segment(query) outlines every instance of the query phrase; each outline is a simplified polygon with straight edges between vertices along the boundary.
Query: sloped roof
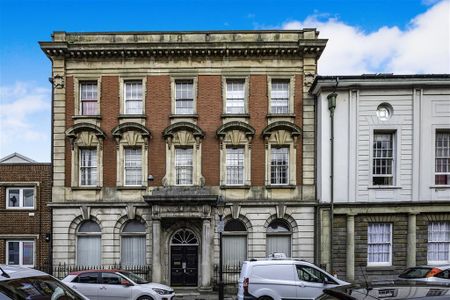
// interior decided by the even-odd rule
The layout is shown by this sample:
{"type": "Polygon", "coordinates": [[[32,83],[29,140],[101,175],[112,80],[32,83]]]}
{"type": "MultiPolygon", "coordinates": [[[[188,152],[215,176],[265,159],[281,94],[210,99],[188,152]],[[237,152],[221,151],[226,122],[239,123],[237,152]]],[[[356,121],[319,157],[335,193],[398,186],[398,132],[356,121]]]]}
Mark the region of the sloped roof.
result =
{"type": "Polygon", "coordinates": [[[13,163],[35,163],[37,162],[27,157],[16,152],[13,153],[5,157],[0,159],[0,163],[2,164],[13,163]]]}

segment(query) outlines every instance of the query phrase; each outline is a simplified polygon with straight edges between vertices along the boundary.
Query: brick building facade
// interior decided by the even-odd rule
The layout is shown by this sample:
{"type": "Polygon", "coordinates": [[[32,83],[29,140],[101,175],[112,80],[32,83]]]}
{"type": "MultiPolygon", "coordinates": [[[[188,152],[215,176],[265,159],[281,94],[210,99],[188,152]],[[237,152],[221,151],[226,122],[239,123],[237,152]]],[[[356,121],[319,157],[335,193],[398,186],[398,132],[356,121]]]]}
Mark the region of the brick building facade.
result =
{"type": "Polygon", "coordinates": [[[217,201],[222,198],[225,203],[224,257],[226,265],[237,266],[244,258],[263,257],[276,250],[312,261],[315,257],[315,125],[314,99],[307,93],[317,70],[317,61],[327,42],[318,38],[318,32],[309,29],[296,31],[81,33],[54,32],[52,42],[41,42],[41,48],[52,61],[53,93],[53,193],[51,206],[53,210],[54,262],[82,265],[152,265],[152,280],[178,286],[192,286],[206,290],[211,289],[214,267],[218,262],[217,201]]]}
{"type": "Polygon", "coordinates": [[[47,268],[49,264],[51,229],[51,210],[47,205],[51,200],[51,165],[47,163],[38,163],[18,154],[14,154],[0,160],[0,264],[25,265],[40,268],[47,268]]]}

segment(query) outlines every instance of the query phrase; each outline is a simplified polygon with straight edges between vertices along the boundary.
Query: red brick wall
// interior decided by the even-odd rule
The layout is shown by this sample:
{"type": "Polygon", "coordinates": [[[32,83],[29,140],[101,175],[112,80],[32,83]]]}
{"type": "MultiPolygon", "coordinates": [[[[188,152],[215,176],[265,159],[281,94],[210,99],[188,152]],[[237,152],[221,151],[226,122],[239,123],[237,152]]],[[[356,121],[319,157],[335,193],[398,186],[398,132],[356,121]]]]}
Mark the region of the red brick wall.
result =
{"type": "Polygon", "coordinates": [[[171,112],[171,82],[169,76],[149,76],[147,79],[147,84],[146,88],[147,92],[146,103],[146,112],[147,116],[146,125],[151,130],[152,137],[149,143],[149,168],[148,166],[149,174],[154,176],[154,180],[148,183],[153,186],[158,186],[162,185],[162,180],[165,174],[166,163],[165,158],[165,142],[163,138],[162,133],[166,127],[170,124],[168,115],[169,116],[171,112]]]}
{"type": "MultiPolygon", "coordinates": [[[[74,80],[73,76],[67,76],[66,79],[66,105],[65,103],[66,119],[65,118],[66,130],[72,126],[73,126],[73,121],[72,116],[74,116],[74,104],[75,100],[74,87],[74,80]]],[[[65,186],[70,187],[71,185],[71,148],[72,146],[69,139],[66,137],[65,150],[65,186]]]]}
{"type": "Polygon", "coordinates": [[[251,173],[251,184],[257,186],[265,186],[265,148],[264,141],[261,136],[262,131],[267,125],[267,121],[266,116],[268,112],[267,77],[266,75],[250,75],[249,92],[249,102],[250,124],[256,131],[255,136],[252,142],[251,173]]]}
{"type": "Polygon", "coordinates": [[[117,76],[102,76],[101,86],[100,109],[102,118],[101,123],[101,129],[105,132],[106,136],[103,146],[103,186],[108,187],[116,187],[116,166],[117,161],[116,154],[116,144],[115,139],[111,136],[112,129],[118,125],[118,117],[120,112],[119,77],[117,76]]]}
{"type": "MultiPolygon", "coordinates": [[[[43,265],[48,258],[49,245],[45,240],[45,235],[51,232],[51,210],[47,205],[51,200],[51,187],[52,183],[51,174],[51,164],[0,164],[0,234],[29,234],[31,235],[38,234],[40,238],[35,240],[36,253],[35,262],[39,265],[43,265]],[[36,187],[35,210],[18,210],[6,209],[6,189],[9,187],[8,182],[17,182],[24,183],[24,187],[33,185],[37,182],[40,184],[36,187]],[[34,216],[29,216],[29,213],[34,213],[34,216]]],[[[5,247],[7,239],[0,239],[0,264],[4,264],[6,251],[5,247]]]]}
{"type": "MultiPolygon", "coordinates": [[[[303,76],[299,74],[295,75],[294,98],[294,104],[295,120],[295,124],[301,128],[303,128],[303,76]]],[[[302,150],[303,150],[302,145],[303,136],[300,136],[297,145],[297,157],[296,174],[297,180],[296,184],[299,185],[303,184],[302,177],[303,174],[302,169],[302,157],[303,159],[302,150]]]]}
{"type": "Polygon", "coordinates": [[[216,136],[216,130],[221,126],[222,102],[222,83],[221,76],[208,76],[198,76],[198,93],[197,97],[198,125],[205,133],[205,136],[202,143],[202,172],[205,179],[205,185],[215,186],[219,185],[220,179],[220,161],[219,142],[216,136]]]}

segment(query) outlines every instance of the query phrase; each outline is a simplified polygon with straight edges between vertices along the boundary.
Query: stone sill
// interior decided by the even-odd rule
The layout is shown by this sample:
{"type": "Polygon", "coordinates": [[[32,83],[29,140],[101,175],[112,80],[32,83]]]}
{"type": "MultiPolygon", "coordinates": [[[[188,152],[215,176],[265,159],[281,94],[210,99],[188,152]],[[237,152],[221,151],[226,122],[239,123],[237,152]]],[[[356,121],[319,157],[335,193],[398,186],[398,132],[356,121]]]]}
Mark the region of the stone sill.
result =
{"type": "Polygon", "coordinates": [[[445,190],[450,189],[450,185],[436,185],[434,186],[430,186],[430,189],[441,190],[445,190]]]}
{"type": "Polygon", "coordinates": [[[145,186],[117,186],[116,189],[119,190],[145,190],[148,188],[145,186]]]}
{"type": "Polygon", "coordinates": [[[266,185],[265,188],[268,189],[294,189],[298,186],[294,185],[266,185]]]}
{"type": "Polygon", "coordinates": [[[98,191],[102,189],[103,188],[98,186],[86,187],[81,187],[77,186],[79,187],[72,187],[70,188],[74,191],[84,190],[86,191],[93,190],[98,191]]]}
{"type": "Polygon", "coordinates": [[[144,114],[119,114],[118,119],[145,119],[148,117],[144,114]]]}
{"type": "Polygon", "coordinates": [[[190,118],[196,119],[198,118],[198,114],[172,114],[168,117],[171,119],[175,119],[190,118]]]}
{"type": "Polygon", "coordinates": [[[93,119],[98,120],[102,119],[101,115],[76,115],[71,118],[75,120],[80,119],[93,119]]]}
{"type": "Polygon", "coordinates": [[[268,113],[266,116],[266,118],[295,118],[296,115],[294,113],[278,114],[268,113]]]}
{"type": "Polygon", "coordinates": [[[16,213],[20,212],[27,213],[32,212],[36,212],[39,210],[35,208],[2,208],[1,210],[0,208],[0,212],[5,212],[3,213],[12,212],[16,213]]]}
{"type": "Polygon", "coordinates": [[[227,113],[223,113],[222,115],[221,113],[221,118],[250,118],[250,114],[249,113],[235,114],[227,113]]]}
{"type": "Polygon", "coordinates": [[[220,189],[250,189],[251,186],[249,185],[222,185],[221,184],[220,189]]]}
{"type": "Polygon", "coordinates": [[[379,190],[387,190],[402,189],[402,187],[400,186],[368,186],[368,189],[379,190]]]}

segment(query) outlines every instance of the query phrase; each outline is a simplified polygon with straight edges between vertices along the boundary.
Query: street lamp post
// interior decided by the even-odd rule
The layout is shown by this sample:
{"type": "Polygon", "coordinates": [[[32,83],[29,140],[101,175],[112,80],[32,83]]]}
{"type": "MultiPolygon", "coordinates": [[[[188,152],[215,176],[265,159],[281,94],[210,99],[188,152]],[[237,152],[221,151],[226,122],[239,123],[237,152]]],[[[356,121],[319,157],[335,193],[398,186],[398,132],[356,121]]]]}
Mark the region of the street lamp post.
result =
{"type": "Polygon", "coordinates": [[[224,223],[223,219],[224,209],[225,204],[222,196],[219,196],[217,200],[217,210],[219,218],[219,222],[217,226],[217,230],[219,233],[219,300],[223,300],[224,298],[224,293],[223,272],[223,251],[222,240],[223,242],[222,236],[224,229],[224,223]]]}

